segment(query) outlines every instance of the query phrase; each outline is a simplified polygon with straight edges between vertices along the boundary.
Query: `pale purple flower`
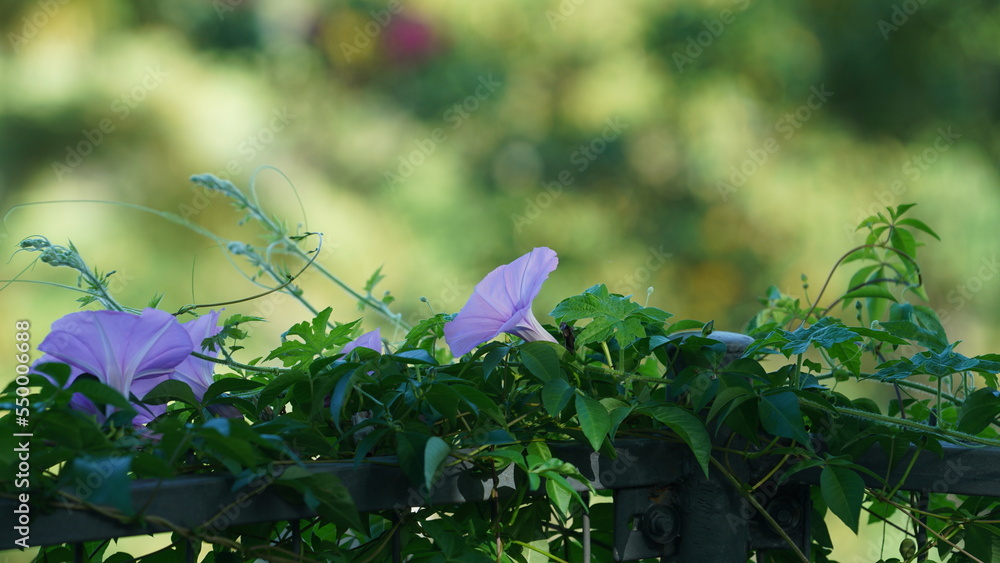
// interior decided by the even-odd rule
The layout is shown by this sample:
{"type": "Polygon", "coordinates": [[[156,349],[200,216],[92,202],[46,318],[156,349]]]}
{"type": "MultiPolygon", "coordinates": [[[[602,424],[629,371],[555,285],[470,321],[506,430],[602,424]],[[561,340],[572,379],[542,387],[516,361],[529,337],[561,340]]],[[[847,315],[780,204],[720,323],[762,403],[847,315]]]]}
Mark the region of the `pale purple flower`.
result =
{"type": "MultiPolygon", "coordinates": [[[[194,347],[188,334],[172,315],[159,310],[148,308],[139,315],[115,311],[83,311],[69,314],[54,322],[51,331],[37,348],[47,354],[39,361],[58,361],[69,365],[71,369],[71,381],[85,373],[92,375],[127,398],[133,395],[140,400],[155,386],[168,378],[177,365],[188,358],[194,347]]],[[[166,410],[165,405],[147,405],[135,404],[138,414],[132,422],[137,425],[145,424],[166,410]]],[[[81,397],[74,404],[83,410],[95,414],[101,422],[112,412],[113,406],[102,412],[81,397]]]]}
{"type": "Polygon", "coordinates": [[[491,340],[502,333],[512,334],[528,341],[556,341],[553,337],[542,327],[533,314],[531,307],[532,302],[539,292],[542,284],[558,264],[556,253],[549,248],[539,247],[510,263],[496,268],[477,284],[471,297],[455,318],[444,326],[445,338],[455,358],[463,355],[482,343],[491,340]]]}
{"type": "Polygon", "coordinates": [[[367,348],[380,353],[382,349],[382,343],[380,333],[380,328],[374,330],[363,334],[359,336],[354,340],[343,347],[341,353],[345,357],[353,350],[358,347],[367,348]]]}
{"type": "MultiPolygon", "coordinates": [[[[201,401],[209,386],[215,381],[214,376],[215,362],[210,361],[189,355],[185,360],[178,365],[170,376],[170,379],[181,381],[187,384],[191,389],[196,399],[201,401]]],[[[223,329],[218,325],[219,311],[213,310],[198,318],[189,321],[181,325],[185,330],[193,343],[194,349],[200,353],[214,358],[218,358],[218,351],[213,351],[201,346],[203,341],[218,334],[223,329]]],[[[242,415],[237,408],[231,405],[210,405],[209,410],[220,416],[241,419],[242,415]]]]}

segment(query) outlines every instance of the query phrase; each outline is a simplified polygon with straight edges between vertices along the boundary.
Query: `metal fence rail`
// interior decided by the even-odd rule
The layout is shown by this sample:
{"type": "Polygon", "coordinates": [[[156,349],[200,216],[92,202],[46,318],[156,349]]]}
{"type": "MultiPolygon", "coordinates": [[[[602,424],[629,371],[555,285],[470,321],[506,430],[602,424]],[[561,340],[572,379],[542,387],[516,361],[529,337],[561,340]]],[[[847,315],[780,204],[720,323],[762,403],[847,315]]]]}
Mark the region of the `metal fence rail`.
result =
{"type": "MultiPolygon", "coordinates": [[[[616,442],[617,460],[602,456],[583,445],[552,446],[553,455],[574,464],[595,490],[614,489],[615,517],[615,557],[622,562],[655,556],[680,563],[745,562],[747,549],[781,549],[786,543],[724,477],[714,473],[706,479],[686,446],[660,440],[624,440],[616,442]]],[[[170,531],[168,527],[149,522],[161,520],[183,529],[223,529],[232,525],[311,519],[316,514],[304,506],[291,504],[266,486],[281,469],[275,465],[274,472],[233,492],[233,478],[224,476],[186,476],[166,481],[138,481],[132,484],[132,499],[134,507],[143,507],[144,523],[125,524],[93,512],[74,509],[68,506],[32,507],[30,544],[34,546],[65,544],[170,531]]],[[[483,501],[490,499],[495,481],[464,462],[446,469],[428,492],[413,488],[392,457],[370,458],[356,469],[352,463],[312,463],[309,470],[335,474],[348,489],[361,513],[420,506],[483,501]]],[[[945,445],[943,459],[923,450],[901,489],[1000,497],[1000,449],[945,445]]],[[[776,481],[759,489],[759,501],[803,551],[809,548],[809,485],[818,484],[819,470],[799,472],[779,487],[776,481]]],[[[892,483],[899,482],[914,450],[892,468],[882,451],[876,447],[858,462],[892,483]]],[[[725,460],[745,483],[765,476],[780,459],[762,458],[749,463],[734,455],[725,460]]],[[[498,494],[507,496],[523,485],[511,465],[498,474],[498,494]]],[[[0,549],[14,549],[17,535],[12,526],[0,526],[0,549]]],[[[0,498],[1,513],[12,514],[16,503],[0,498]]],[[[874,478],[861,474],[869,486],[881,486],[874,478]]],[[[578,491],[587,491],[586,484],[573,482],[578,491]]]]}

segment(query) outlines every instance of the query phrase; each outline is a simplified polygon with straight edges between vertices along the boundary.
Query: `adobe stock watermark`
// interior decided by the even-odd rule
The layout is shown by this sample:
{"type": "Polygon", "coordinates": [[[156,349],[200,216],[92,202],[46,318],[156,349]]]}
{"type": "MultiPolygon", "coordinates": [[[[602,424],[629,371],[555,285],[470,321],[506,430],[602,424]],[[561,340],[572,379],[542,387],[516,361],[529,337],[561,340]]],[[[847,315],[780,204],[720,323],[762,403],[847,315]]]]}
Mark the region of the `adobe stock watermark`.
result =
{"type": "MultiPolygon", "coordinates": [[[[428,135],[413,142],[415,148],[407,154],[399,156],[395,171],[386,171],[382,176],[392,190],[407,179],[435,153],[439,145],[448,139],[449,131],[442,127],[436,127],[428,135]]],[[[472,93],[454,104],[443,112],[442,117],[444,123],[450,125],[450,131],[454,132],[461,128],[466,121],[474,113],[479,110],[483,103],[491,98],[502,83],[494,79],[493,74],[479,76],[477,85],[472,93]]]]}
{"type": "MultiPolygon", "coordinates": [[[[916,182],[938,161],[942,154],[950,150],[962,135],[953,131],[951,126],[937,128],[937,135],[929,146],[919,153],[908,156],[901,167],[900,174],[911,182],[916,182]]],[[[909,190],[909,185],[900,178],[890,183],[888,187],[874,193],[875,200],[865,207],[856,208],[855,223],[843,223],[843,229],[848,240],[853,240],[857,232],[857,226],[868,217],[876,215],[884,211],[886,207],[899,205],[899,198],[909,190]]]]}
{"type": "Polygon", "coordinates": [[[549,23],[552,30],[555,30],[561,24],[565,22],[576,13],[578,7],[587,2],[587,0],[561,0],[555,10],[546,10],[545,14],[546,18],[549,23]]]}
{"type": "Polygon", "coordinates": [[[717,18],[702,20],[703,31],[687,37],[686,46],[683,53],[675,50],[671,57],[679,73],[683,73],[685,66],[691,65],[698,58],[722,35],[728,25],[734,23],[738,14],[743,12],[749,7],[749,0],[731,0],[733,4],[739,4],[736,12],[728,8],[720,11],[717,18]]]}
{"type": "Polygon", "coordinates": [[[237,522],[243,510],[252,505],[253,498],[280,478],[288,466],[270,462],[262,472],[249,480],[245,486],[241,488],[232,503],[221,505],[211,521],[205,522],[204,533],[211,536],[216,536],[230,527],[233,523],[237,522]]]}
{"type": "Polygon", "coordinates": [[[794,111],[787,113],[776,121],[773,127],[774,131],[780,136],[781,140],[776,136],[771,136],[764,140],[758,147],[747,150],[747,158],[737,165],[733,165],[730,169],[729,182],[723,181],[717,182],[716,187],[723,201],[727,201],[730,194],[737,192],[754,175],[769,161],[770,157],[780,151],[782,142],[787,142],[825,105],[834,92],[826,90],[825,84],[810,87],[811,93],[804,104],[797,107],[794,111]]]}
{"type": "MultiPolygon", "coordinates": [[[[297,117],[284,106],[272,108],[271,115],[267,125],[262,127],[252,134],[243,139],[237,146],[237,153],[241,158],[230,159],[223,170],[215,174],[218,178],[228,181],[243,172],[243,167],[265,150],[267,146],[273,143],[278,133],[283,131],[297,117]]],[[[200,214],[220,192],[216,190],[211,190],[199,185],[191,185],[195,194],[190,204],[185,203],[178,206],[178,214],[185,219],[189,219],[200,214]]]]}
{"type": "Polygon", "coordinates": [[[525,206],[522,213],[511,213],[511,219],[517,232],[521,233],[524,227],[529,225],[539,218],[544,210],[551,206],[554,201],[560,196],[564,188],[572,184],[575,180],[575,175],[585,172],[597,158],[607,150],[609,144],[619,139],[629,125],[622,122],[618,116],[605,120],[601,133],[593,138],[588,143],[580,145],[570,156],[569,160],[571,164],[576,165],[572,169],[568,168],[561,171],[556,175],[556,180],[542,183],[542,190],[532,196],[525,197],[525,206]]]}
{"type": "Polygon", "coordinates": [[[943,326],[948,323],[952,315],[965,309],[983,289],[1000,276],[1000,258],[995,254],[988,258],[983,256],[979,261],[976,272],[964,281],[948,291],[946,295],[946,302],[951,305],[948,309],[935,311],[943,326]]]}
{"type": "Polygon", "coordinates": [[[643,290],[648,282],[653,278],[654,273],[663,268],[667,261],[674,254],[665,252],[662,244],[658,247],[648,246],[648,255],[644,263],[636,267],[631,273],[627,274],[617,281],[613,287],[620,289],[620,293],[624,295],[635,294],[643,290]]]}
{"type": "Polygon", "coordinates": [[[893,4],[892,11],[889,20],[878,19],[877,26],[885,41],[888,41],[890,34],[898,30],[909,21],[910,17],[916,13],[928,0],[903,0],[902,2],[893,4]]]}
{"type": "Polygon", "coordinates": [[[109,135],[116,131],[118,124],[124,121],[131,115],[132,111],[142,103],[152,91],[161,85],[168,74],[157,67],[146,67],[145,74],[138,84],[112,101],[109,107],[110,115],[99,120],[96,127],[92,129],[85,129],[81,131],[83,139],[73,145],[66,145],[66,157],[60,161],[53,161],[51,166],[58,180],[62,180],[64,176],[73,172],[96,148],[100,146],[109,135]]]}
{"type": "Polygon", "coordinates": [[[9,32],[7,36],[15,53],[19,52],[22,47],[26,45],[40,33],[42,29],[48,25],[53,17],[60,11],[61,7],[69,3],[69,0],[39,0],[35,5],[35,9],[29,14],[21,18],[19,32],[9,32]]]}

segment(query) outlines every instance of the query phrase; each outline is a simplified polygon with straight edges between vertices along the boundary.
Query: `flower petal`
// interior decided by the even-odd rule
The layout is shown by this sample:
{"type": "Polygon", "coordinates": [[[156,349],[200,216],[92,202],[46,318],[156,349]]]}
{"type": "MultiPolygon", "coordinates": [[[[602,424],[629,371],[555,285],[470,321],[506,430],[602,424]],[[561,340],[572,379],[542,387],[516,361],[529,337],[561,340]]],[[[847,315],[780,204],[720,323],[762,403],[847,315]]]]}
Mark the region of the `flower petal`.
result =
{"type": "MultiPolygon", "coordinates": [[[[190,386],[196,398],[200,401],[209,387],[214,381],[215,363],[188,355],[175,369],[170,375],[171,379],[182,381],[190,386]]],[[[213,310],[202,316],[184,323],[181,325],[189,336],[195,349],[201,353],[213,357],[218,357],[218,351],[210,351],[201,347],[202,341],[218,334],[223,329],[218,325],[219,311],[213,310]]]]}
{"type": "Polygon", "coordinates": [[[540,290],[542,283],[557,266],[558,260],[555,252],[545,247],[539,247],[510,263],[496,268],[477,284],[471,297],[455,318],[444,326],[445,337],[454,357],[458,357],[470,351],[478,345],[494,338],[502,332],[508,332],[529,340],[554,340],[540,325],[531,312],[531,303],[540,290]]]}
{"type": "Polygon", "coordinates": [[[521,338],[526,341],[544,341],[557,342],[553,336],[541,326],[529,306],[519,311],[501,328],[500,332],[512,334],[521,338]]]}
{"type": "Polygon", "coordinates": [[[361,335],[351,342],[347,344],[342,348],[341,353],[345,356],[355,349],[359,347],[367,348],[381,353],[382,349],[382,343],[380,333],[380,328],[376,329],[361,335]]]}
{"type": "Polygon", "coordinates": [[[54,322],[52,330],[38,348],[59,360],[85,372],[95,375],[100,380],[128,397],[133,379],[164,376],[188,356],[193,349],[190,338],[174,317],[165,312],[154,309],[146,309],[139,315],[114,311],[85,311],[69,314],[54,322]]]}

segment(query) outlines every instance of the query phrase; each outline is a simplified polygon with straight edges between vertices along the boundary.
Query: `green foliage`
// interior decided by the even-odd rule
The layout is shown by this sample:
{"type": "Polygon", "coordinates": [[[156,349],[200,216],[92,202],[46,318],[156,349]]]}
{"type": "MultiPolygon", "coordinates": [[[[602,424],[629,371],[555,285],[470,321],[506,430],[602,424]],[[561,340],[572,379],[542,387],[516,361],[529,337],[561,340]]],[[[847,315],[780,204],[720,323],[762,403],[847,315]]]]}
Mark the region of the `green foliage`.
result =
{"type": "MultiPolygon", "coordinates": [[[[875,521],[904,513],[911,501],[878,474],[879,488],[866,489],[856,457],[876,446],[899,457],[911,447],[940,452],[940,441],[996,446],[1000,393],[996,388],[1000,355],[963,356],[948,338],[932,308],[907,302],[908,295],[921,296],[922,275],[916,262],[917,236],[937,236],[926,224],[904,215],[912,207],[904,205],[864,220],[867,243],[847,252],[834,269],[856,261],[858,268],[843,294],[820,307],[825,289],[813,300],[790,296],[770,288],[750,326],[756,340],[739,359],[715,335],[713,322],[681,321],[668,326],[669,312],[639,305],[599,284],[560,302],[551,313],[573,346],[511,339],[484,344],[463,359],[452,359],[439,344],[451,316],[442,312],[418,323],[385,353],[358,347],[345,357],[340,351],[358,331],[359,321],[337,324],[329,307],[292,326],[267,357],[240,364],[231,357],[247,334],[239,325],[263,319],[235,314],[227,320],[221,335],[209,340],[229,369],[199,399],[185,383],[167,380],[142,398],[147,404],[168,404],[168,412],[143,428],[132,427],[136,401],[84,375],[64,389],[70,371],[58,362],[37,367],[30,404],[33,439],[55,446],[36,449],[31,486],[48,502],[68,496],[62,488],[100,469],[107,475],[86,502],[122,523],[143,516],[127,491],[133,479],[168,479],[187,473],[231,474],[235,488],[257,494],[269,488],[316,511],[318,519],[303,535],[305,552],[322,560],[386,559],[388,537],[401,530],[403,553],[413,561],[537,561],[574,549],[580,514],[590,513],[596,535],[610,527],[611,512],[586,502],[573,481],[588,483],[576,466],[554,456],[549,445],[573,442],[610,456],[616,439],[665,440],[685,447],[691,462],[707,476],[720,473],[733,479],[724,456],[780,457],[784,478],[806,469],[821,472],[815,495],[814,561],[825,561],[830,547],[822,516],[827,510],[857,533],[864,508],[875,521]],[[349,490],[332,475],[310,470],[313,460],[397,464],[422,501],[432,494],[438,478],[460,463],[488,476],[511,467],[521,486],[513,497],[452,507],[421,507],[414,514],[358,513],[349,490]],[[884,406],[871,398],[849,399],[836,386],[849,379],[886,384],[897,397],[884,406]],[[69,405],[77,392],[111,414],[103,424],[69,405]],[[857,324],[827,315],[840,304],[857,303],[857,324]],[[236,406],[245,418],[218,418],[215,407],[236,406]],[[549,534],[555,521],[569,532],[549,534]],[[263,365],[275,359],[284,367],[263,365]]],[[[964,533],[966,553],[993,562],[1000,535],[990,519],[1000,515],[996,500],[955,496],[930,507],[944,523],[935,525],[942,538],[964,533]]],[[[280,523],[230,528],[214,535],[190,529],[191,538],[214,544],[207,561],[250,560],[287,551],[289,541],[280,523]]],[[[201,178],[201,183],[231,195],[252,220],[269,220],[230,184],[201,178]]],[[[17,461],[8,448],[0,451],[0,470],[10,472],[17,461]]],[[[953,543],[931,540],[941,557],[955,552],[953,543]]],[[[175,560],[182,552],[172,548],[144,558],[175,560]]],[[[0,396],[3,407],[17,403],[13,385],[0,396]]],[[[363,289],[368,298],[381,277],[379,268],[363,289]]],[[[12,435],[15,416],[7,414],[0,423],[12,435]]],[[[46,548],[46,556],[58,561],[65,548],[46,548]]],[[[752,500],[751,482],[741,489],[752,500]]]]}

